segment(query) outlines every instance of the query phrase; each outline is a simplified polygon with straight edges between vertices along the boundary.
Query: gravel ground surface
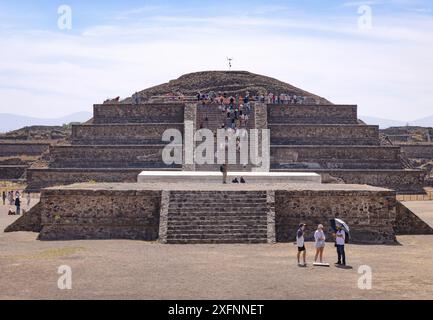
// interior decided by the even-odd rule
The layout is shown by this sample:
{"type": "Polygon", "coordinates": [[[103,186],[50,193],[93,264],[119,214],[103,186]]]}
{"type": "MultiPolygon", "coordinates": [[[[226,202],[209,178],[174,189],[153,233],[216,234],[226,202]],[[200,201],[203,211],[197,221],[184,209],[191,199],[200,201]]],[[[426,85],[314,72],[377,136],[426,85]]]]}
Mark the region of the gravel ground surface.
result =
{"type": "MultiPolygon", "coordinates": [[[[347,245],[348,262],[354,269],[338,269],[332,265],[336,258],[333,245],[329,243],[325,252],[326,260],[331,263],[330,268],[312,267],[313,249],[313,243],[307,243],[309,265],[307,268],[299,268],[296,263],[296,248],[291,244],[261,245],[167,245],[134,241],[93,241],[37,242],[35,233],[3,233],[3,229],[15,219],[6,215],[8,207],[0,206],[0,299],[433,299],[433,236],[404,236],[398,238],[400,245],[392,246],[375,246],[347,245]],[[60,290],[57,285],[59,277],[58,268],[63,265],[71,266],[72,272],[72,290],[60,290]],[[372,290],[358,289],[359,269],[363,264],[372,267],[372,290]]],[[[424,202],[419,204],[412,203],[424,216],[433,217],[433,202],[424,202]]]]}

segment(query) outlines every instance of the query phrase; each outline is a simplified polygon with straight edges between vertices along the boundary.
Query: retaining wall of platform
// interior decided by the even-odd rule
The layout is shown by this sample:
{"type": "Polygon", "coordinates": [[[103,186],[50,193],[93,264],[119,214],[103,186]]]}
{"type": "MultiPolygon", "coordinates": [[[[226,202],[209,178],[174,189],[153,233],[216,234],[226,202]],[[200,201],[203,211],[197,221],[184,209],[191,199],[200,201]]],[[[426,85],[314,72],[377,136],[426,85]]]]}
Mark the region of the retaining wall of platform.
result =
{"type": "Polygon", "coordinates": [[[277,242],[295,242],[296,231],[300,223],[307,223],[306,239],[314,240],[314,232],[319,224],[323,224],[327,233],[327,240],[333,241],[330,231],[330,219],[338,217],[342,219],[351,226],[351,236],[352,242],[363,243],[395,243],[394,227],[396,216],[396,202],[395,193],[388,191],[376,192],[326,191],[276,191],[275,195],[276,229],[276,236],[277,242]]]}
{"type": "Polygon", "coordinates": [[[342,170],[333,170],[329,171],[320,171],[319,173],[325,172],[332,176],[341,180],[348,184],[365,184],[378,187],[382,187],[392,189],[401,194],[420,194],[424,193],[425,179],[426,173],[421,170],[364,170],[360,171],[342,170]]]}
{"type": "Polygon", "coordinates": [[[23,156],[21,155],[33,156],[40,155],[46,151],[47,151],[50,145],[48,144],[34,144],[28,143],[30,144],[22,143],[0,143],[0,157],[15,156],[23,156]]]}
{"type": "Polygon", "coordinates": [[[97,124],[120,123],[184,123],[184,104],[170,103],[164,104],[141,104],[137,105],[133,104],[112,104],[94,105],[94,114],[93,123],[97,124]]]}
{"type": "MultiPolygon", "coordinates": [[[[421,170],[343,170],[333,169],[329,170],[325,169],[316,169],[312,170],[297,169],[287,171],[300,172],[314,172],[322,175],[322,181],[325,183],[340,183],[366,185],[391,189],[397,191],[398,194],[424,194],[426,172],[421,170]]],[[[275,172],[280,170],[271,170],[275,172]]]]}
{"type": "Polygon", "coordinates": [[[399,202],[397,206],[397,214],[395,226],[394,228],[397,235],[429,235],[433,234],[433,228],[424,221],[417,216],[409,209],[403,204],[399,202]]]}
{"type": "Polygon", "coordinates": [[[38,192],[43,188],[72,184],[74,183],[97,182],[136,182],[138,174],[144,169],[63,169],[55,169],[51,168],[41,169],[28,169],[27,172],[28,191],[38,192]]]}
{"type": "Polygon", "coordinates": [[[423,159],[432,159],[433,161],[433,143],[429,144],[405,144],[401,145],[401,149],[405,154],[408,158],[423,159]]]}
{"type": "MultiPolygon", "coordinates": [[[[167,165],[163,162],[162,155],[165,145],[129,145],[131,146],[119,145],[91,146],[55,146],[50,149],[50,154],[51,158],[50,167],[55,168],[148,168],[162,168],[177,167],[177,165],[167,165]]],[[[182,147],[178,147],[181,153],[182,147]]]]}
{"type": "Polygon", "coordinates": [[[351,125],[302,125],[280,124],[268,125],[271,132],[271,144],[286,145],[379,145],[379,126],[351,125]]]}
{"type": "Polygon", "coordinates": [[[134,144],[163,144],[162,138],[165,131],[171,129],[178,130],[183,137],[184,127],[183,123],[177,124],[172,124],[162,123],[160,124],[120,124],[98,125],[77,125],[72,127],[72,144],[77,145],[112,145],[117,144],[121,145],[134,144]]]}
{"type": "Polygon", "coordinates": [[[57,190],[47,190],[42,193],[41,202],[42,208],[39,209],[41,213],[41,231],[39,235],[39,240],[65,240],[88,239],[127,239],[153,241],[158,238],[161,191],[139,191],[135,190],[121,191],[99,190],[89,191],[75,190],[71,191],[57,190]]]}
{"type": "MultiPolygon", "coordinates": [[[[161,190],[142,190],[131,185],[112,187],[106,184],[100,185],[87,185],[82,189],[78,186],[46,189],[42,190],[40,204],[28,213],[29,216],[10,226],[8,230],[12,231],[35,230],[42,230],[39,237],[42,240],[103,239],[126,239],[157,240],[161,204],[161,190]],[[35,221],[40,221],[40,226],[34,225],[35,221]]],[[[329,219],[337,217],[344,219],[352,228],[352,242],[373,244],[394,243],[395,239],[394,227],[396,223],[396,202],[395,192],[383,190],[348,190],[331,188],[327,190],[276,190],[271,206],[276,208],[269,220],[275,223],[276,241],[281,242],[293,242],[298,224],[303,222],[308,224],[307,239],[311,241],[316,226],[320,223],[324,224],[327,231],[330,227],[329,219]]],[[[228,202],[227,206],[236,205],[228,202]]],[[[329,233],[327,238],[332,241],[329,233]]]]}
{"type": "Polygon", "coordinates": [[[319,164],[321,168],[334,169],[399,169],[403,167],[400,161],[400,147],[360,146],[277,146],[273,145],[271,148],[271,166],[277,168],[279,164],[296,163],[306,163],[319,164]]]}
{"type": "Polygon", "coordinates": [[[268,123],[271,124],[287,123],[296,124],[358,124],[357,113],[357,105],[268,105],[268,123]]]}
{"type": "Polygon", "coordinates": [[[4,165],[0,166],[0,180],[11,180],[20,179],[23,174],[24,174],[26,169],[29,166],[23,165],[9,165],[3,166],[4,165]]]}

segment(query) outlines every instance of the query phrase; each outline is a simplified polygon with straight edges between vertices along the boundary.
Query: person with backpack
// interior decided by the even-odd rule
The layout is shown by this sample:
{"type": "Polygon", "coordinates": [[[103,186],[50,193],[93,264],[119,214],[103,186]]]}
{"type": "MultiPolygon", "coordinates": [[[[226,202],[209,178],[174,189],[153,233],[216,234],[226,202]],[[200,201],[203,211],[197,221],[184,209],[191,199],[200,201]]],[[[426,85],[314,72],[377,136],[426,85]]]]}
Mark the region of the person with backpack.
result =
{"type": "Polygon", "coordinates": [[[297,256],[298,266],[302,267],[306,267],[307,266],[306,261],[306,252],[304,235],[306,226],[306,224],[302,223],[301,223],[297,231],[296,238],[296,243],[298,250],[297,256]],[[300,260],[301,252],[303,255],[303,264],[301,264],[300,260]]]}
{"type": "Polygon", "coordinates": [[[346,233],[344,229],[340,226],[339,225],[335,228],[337,228],[337,232],[335,233],[336,243],[336,248],[337,250],[338,262],[335,264],[341,266],[346,266],[345,244],[346,240],[346,233]]]}

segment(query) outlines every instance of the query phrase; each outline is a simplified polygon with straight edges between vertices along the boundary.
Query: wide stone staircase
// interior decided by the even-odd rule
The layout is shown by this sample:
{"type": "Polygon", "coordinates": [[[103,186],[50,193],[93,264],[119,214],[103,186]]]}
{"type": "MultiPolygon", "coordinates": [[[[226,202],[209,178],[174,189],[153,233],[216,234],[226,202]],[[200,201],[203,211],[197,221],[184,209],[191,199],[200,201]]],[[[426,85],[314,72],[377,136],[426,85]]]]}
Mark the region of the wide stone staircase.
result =
{"type": "Polygon", "coordinates": [[[166,242],[171,244],[228,243],[268,243],[268,231],[267,227],[268,213],[270,206],[267,201],[267,191],[170,191],[167,212],[166,242]]]}
{"type": "MultiPolygon", "coordinates": [[[[197,128],[200,128],[200,125],[203,124],[203,127],[211,130],[216,133],[216,130],[221,128],[222,124],[226,124],[227,119],[227,115],[219,109],[217,104],[212,104],[208,105],[201,105],[197,106],[197,128]]],[[[254,106],[252,105],[251,111],[249,115],[249,119],[247,129],[251,129],[255,128],[255,123],[254,106]]]]}
{"type": "MultiPolygon", "coordinates": [[[[196,126],[197,130],[201,127],[211,130],[214,134],[215,138],[215,152],[217,149],[217,144],[216,140],[217,134],[217,129],[221,129],[223,124],[227,125],[227,115],[220,110],[217,104],[212,104],[208,105],[197,105],[196,126]]],[[[251,171],[253,167],[251,164],[243,165],[240,162],[240,152],[238,151],[236,155],[237,163],[229,165],[229,170],[239,172],[247,172],[251,171]]],[[[198,171],[219,171],[220,167],[215,157],[215,164],[206,164],[196,165],[195,170],[198,171]]],[[[248,131],[255,128],[255,117],[254,106],[252,103],[248,122],[246,127],[245,127],[248,131]]],[[[228,158],[226,154],[226,161],[228,161],[228,158]]]]}

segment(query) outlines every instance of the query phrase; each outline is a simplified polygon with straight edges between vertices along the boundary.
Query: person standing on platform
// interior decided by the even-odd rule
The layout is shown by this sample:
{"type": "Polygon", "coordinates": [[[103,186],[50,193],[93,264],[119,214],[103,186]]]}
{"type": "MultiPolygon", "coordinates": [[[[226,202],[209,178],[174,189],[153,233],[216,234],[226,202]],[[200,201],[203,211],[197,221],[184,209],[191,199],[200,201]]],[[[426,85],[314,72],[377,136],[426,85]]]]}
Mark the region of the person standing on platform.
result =
{"type": "Polygon", "coordinates": [[[304,235],[306,226],[307,225],[303,223],[299,225],[299,226],[296,237],[296,242],[298,250],[297,256],[298,266],[302,267],[306,267],[307,266],[306,261],[306,252],[304,235]],[[301,264],[300,258],[301,254],[302,252],[303,258],[303,264],[301,264]]]}
{"type": "Polygon", "coordinates": [[[12,205],[14,204],[13,191],[9,191],[8,193],[9,205],[13,206],[12,205]]]}
{"type": "Polygon", "coordinates": [[[223,164],[220,169],[223,175],[223,184],[227,184],[228,168],[227,164],[223,164]]]}
{"type": "Polygon", "coordinates": [[[16,215],[20,215],[20,212],[21,202],[19,197],[16,197],[15,201],[16,211],[16,215]]]}
{"type": "Polygon", "coordinates": [[[27,192],[27,207],[29,207],[31,202],[31,196],[30,192],[27,192]]]}
{"type": "Polygon", "coordinates": [[[325,234],[323,230],[324,228],[322,224],[320,224],[315,232],[314,236],[315,240],[316,250],[315,262],[317,263],[317,261],[320,257],[320,263],[324,264],[323,263],[323,254],[325,246],[325,243],[326,239],[325,234]]]}
{"type": "Polygon", "coordinates": [[[335,265],[346,266],[346,262],[345,247],[346,234],[344,230],[341,226],[337,226],[337,231],[335,235],[336,241],[336,245],[337,251],[338,261],[335,265]]]}

